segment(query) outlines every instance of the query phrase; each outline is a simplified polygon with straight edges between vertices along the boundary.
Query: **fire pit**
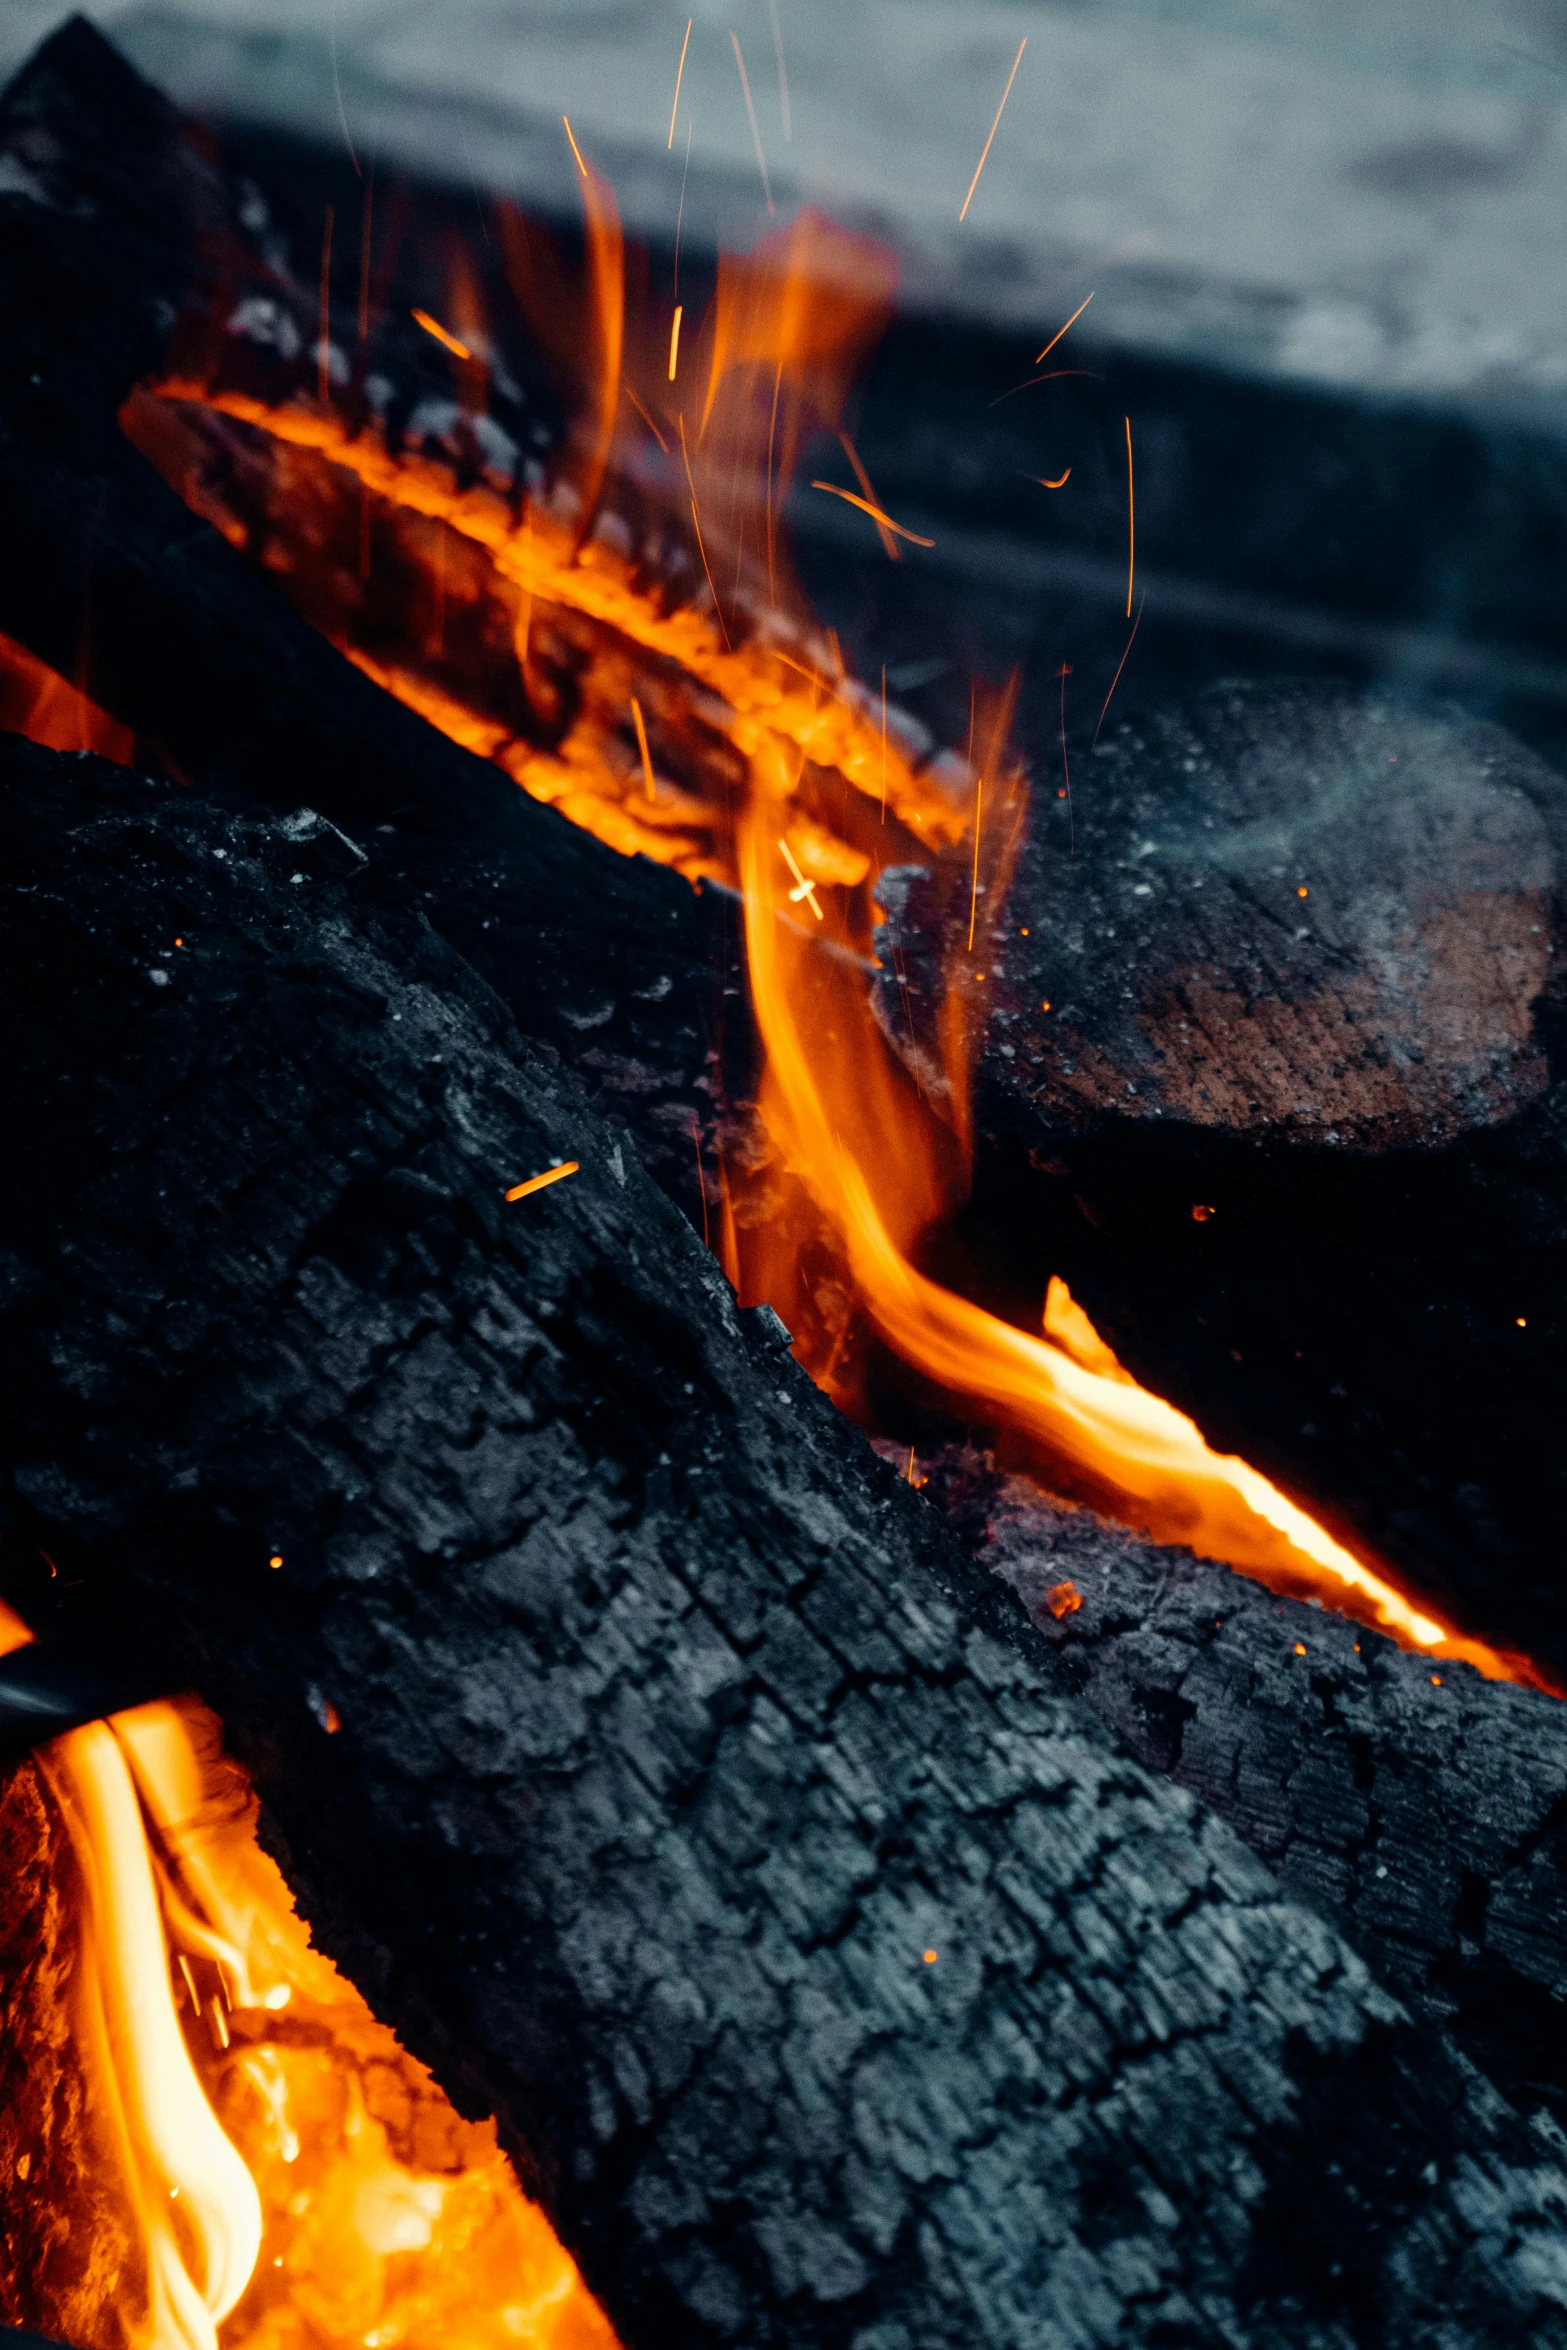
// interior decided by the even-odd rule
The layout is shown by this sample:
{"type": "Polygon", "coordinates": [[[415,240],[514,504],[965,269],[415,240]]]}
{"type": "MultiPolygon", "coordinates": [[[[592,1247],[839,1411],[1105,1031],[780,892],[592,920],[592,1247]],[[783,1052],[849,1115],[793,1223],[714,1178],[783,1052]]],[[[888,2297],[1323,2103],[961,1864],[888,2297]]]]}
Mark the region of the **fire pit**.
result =
{"type": "MultiPolygon", "coordinates": [[[[589,155],[576,249],[501,207],[482,260],[398,189],[338,188],[303,239],[263,176],[197,140],[82,26],[57,35],[4,101],[6,267],[25,332],[0,393],[11,504],[0,584],[9,719],[0,993],[15,1005],[7,1189],[5,1585],[24,1686],[29,1632],[121,1667],[7,1783],[10,2316],[82,2344],[693,2341],[1284,2342],[1564,2339],[1559,2067],[1538,2024],[1567,1977],[1559,1818],[1567,1771],[1552,1603],[1518,1586],[1528,1510],[1484,1573],[1463,1572],[1414,1444],[1359,1472],[1353,1423],[1303,1455],[1288,1415],[1340,1365],[1204,1386],[1241,1325],[1289,1333],[1300,1268],[1232,1294],[1247,1167],[1273,1185],[1244,1263],[1317,1245],[1305,1168],[1339,1152],[1364,1251],[1387,1245],[1373,1203],[1401,1152],[1464,1153],[1519,1218],[1495,1144],[1548,1166],[1554,780],[1537,759],[1442,716],[1396,722],[1428,785],[1371,804],[1386,836],[1358,897],[1309,821],[1292,852],[1236,745],[1281,743],[1280,701],[1231,692],[1218,719],[1102,719],[1101,804],[1075,804],[1062,678],[1059,785],[1027,770],[1010,687],[979,691],[945,749],[792,587],[783,510],[800,465],[881,563],[930,534],[877,492],[844,406],[893,298],[888,256],[809,214],[681,292],[626,247],[589,155]],[[1467,1773],[1486,1832],[1438,1854],[1430,1824],[1462,1815],[1467,1773]]],[[[1290,726],[1342,778],[1383,719],[1314,692],[1290,726]]]]}

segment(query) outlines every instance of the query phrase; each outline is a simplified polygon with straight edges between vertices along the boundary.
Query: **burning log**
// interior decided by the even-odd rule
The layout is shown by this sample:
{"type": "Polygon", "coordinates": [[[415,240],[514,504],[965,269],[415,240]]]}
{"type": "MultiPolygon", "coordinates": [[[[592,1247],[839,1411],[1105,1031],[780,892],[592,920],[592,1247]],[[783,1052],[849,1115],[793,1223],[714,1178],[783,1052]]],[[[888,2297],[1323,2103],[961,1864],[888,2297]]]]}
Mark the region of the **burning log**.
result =
{"type": "Polygon", "coordinates": [[[1567,2339],[1558,2284],[1567,2184],[1544,2137],[1406,2020],[1351,1953],[1212,1818],[1114,1749],[1019,1611],[787,1361],[773,1317],[739,1315],[710,1257],[565,1075],[328,826],[234,814],[126,773],[5,744],[0,999],[11,1009],[5,1202],[6,1584],[23,1608],[112,1625],[219,1706],[317,1933],[469,2110],[488,2110],[628,2343],[1090,2339],[1423,2340],[1567,2339]],[[507,1191],[568,1157],[581,1172],[507,1204],[507,1191]]]}
{"type": "MultiPolygon", "coordinates": [[[[1073,761],[1074,803],[1040,794],[988,976],[988,1028],[977,1077],[975,1198],[942,1264],[1012,1319],[1025,1319],[1052,1274],[1063,1276],[1136,1376],[1196,1415],[1215,1449],[1242,1453],[1318,1513],[1350,1548],[1382,1560],[1468,1627],[1562,1671],[1567,1643],[1553,1561],[1564,1502],[1557,1360],[1563,1245],[1559,1081],[1563,788],[1558,775],[1493,724],[1329,689],[1225,687],[1106,735],[1096,756],[1073,761]]],[[[965,919],[916,883],[899,926],[905,983],[920,1001],[930,944],[965,919]]]]}
{"type": "Polygon", "coordinates": [[[975,1495],[959,1477],[956,1508],[984,1512],[983,1560],[1012,1584],[1096,1711],[1146,1766],[1169,1774],[1233,1826],[1289,1893],[1333,1920],[1423,2024],[1449,2034],[1521,2110],[1543,2102],[1559,2121],[1567,2111],[1567,2076],[1556,2019],[1567,1988],[1567,1722],[1559,1699],[1399,1650],[1370,1630],[1310,1604],[1278,1597],[1219,1565],[1145,1543],[1084,1511],[1053,1506],[1021,1479],[975,1495]]]}
{"type": "MultiPolygon", "coordinates": [[[[528,1027],[584,1066],[590,1085],[612,1101],[672,1190],[690,1189],[693,1124],[712,1124],[711,1034],[734,954],[727,909],[656,863],[615,854],[534,802],[500,769],[429,724],[341,658],[216,531],[199,524],[121,432],[117,415],[140,377],[161,361],[170,325],[200,270],[218,274],[253,247],[237,218],[244,202],[168,107],[81,18],[71,21],[21,73],[0,102],[0,144],[9,174],[0,198],[0,285],[13,327],[0,363],[0,628],[113,715],[112,739],[185,782],[285,813],[305,801],[332,822],[380,829],[383,859],[423,909],[500,988],[528,1027]]],[[[108,749],[102,726],[81,740],[108,749]]]]}

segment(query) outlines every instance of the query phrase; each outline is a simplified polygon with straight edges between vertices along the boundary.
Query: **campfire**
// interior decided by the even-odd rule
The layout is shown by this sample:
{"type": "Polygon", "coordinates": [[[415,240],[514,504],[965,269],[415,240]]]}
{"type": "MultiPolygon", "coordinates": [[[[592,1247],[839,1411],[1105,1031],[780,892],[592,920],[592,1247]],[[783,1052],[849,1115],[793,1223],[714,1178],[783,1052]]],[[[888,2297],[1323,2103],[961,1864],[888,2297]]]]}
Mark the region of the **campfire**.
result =
{"type": "MultiPolygon", "coordinates": [[[[5,2127],[8,2315],[88,2350],[813,2340],[883,2350],[939,2338],[1283,2341],[1308,2303],[1417,2339],[1413,2243],[1477,2342],[1484,2309],[1558,2325],[1560,2298],[1515,2246],[1563,2227],[1553,2123],[1472,2088],[1485,2064],[1515,2097],[1535,2057],[1499,2043],[1510,1984],[1554,1997],[1559,1895],[1542,1896],[1535,1957],[1478,1957],[1567,1786],[1550,1671],[1318,1517],[1130,1373],[1055,1270],[1025,1323],[984,1303],[953,1239],[974,1179],[974,1071],[1027,909],[1010,895],[1032,808],[1012,681],[974,687],[964,739],[942,745],[814,619],[791,570],[789,496],[836,499],[891,563],[923,535],[882,500],[849,427],[851,393],[894,306],[895,257],[809,211],[684,288],[623,241],[611,187],[572,140],[583,217],[575,239],[493,203],[494,243],[422,238],[406,189],[324,207],[309,275],[268,193],[139,97],[143,132],[195,256],[156,351],[102,403],[130,489],[105,542],[174,546],[196,517],[229,614],[258,616],[242,690],[298,731],[312,796],[104,652],[106,582],[73,668],[44,625],[0,641],[0,720],[14,736],[14,970],[59,979],[18,1081],[17,1306],[4,1343],[18,1430],[6,1529],[6,1650],[120,1639],[168,1698],[63,1714],[3,1795],[6,1866],[34,1893],[4,1947],[4,2062],[32,2084],[5,2127]],[[1429,1702],[1532,1763],[1450,1887],[1419,1807],[1386,1840],[1407,1903],[1443,1916],[1430,1944],[1315,1887],[1280,1886],[1221,1820],[1284,1869],[1243,1772],[1199,1782],[1219,1820],[1167,1786],[1202,1698],[1148,1676],[1119,1695],[1113,1591],[1141,1575],[1155,1543],[1198,1599],[1164,1642],[1269,1640],[1295,1679],[1287,1737],[1363,1704],[1357,1803],[1429,1702]],[[481,981],[423,919],[440,890],[481,981]],[[1482,2163],[1513,2234],[1463,2201],[1482,2163]],[[976,1492],[995,1556],[976,1561],[960,1527],[976,1492]],[[1168,2162],[1139,2099],[1179,2106],[1168,2162]]],[[[28,68],[7,101],[17,154],[66,173],[58,126],[118,92],[123,68],[77,27],[28,68]]],[[[1428,1770],[1456,1808],[1463,1735],[1428,1770]]]]}

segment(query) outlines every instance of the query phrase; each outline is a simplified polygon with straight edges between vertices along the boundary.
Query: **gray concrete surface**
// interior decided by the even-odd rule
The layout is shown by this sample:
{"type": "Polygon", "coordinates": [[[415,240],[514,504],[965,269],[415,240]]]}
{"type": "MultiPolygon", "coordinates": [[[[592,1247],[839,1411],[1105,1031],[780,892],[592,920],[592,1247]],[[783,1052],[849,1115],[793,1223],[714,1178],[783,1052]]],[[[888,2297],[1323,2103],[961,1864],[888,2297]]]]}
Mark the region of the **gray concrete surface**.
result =
{"type": "MultiPolygon", "coordinates": [[[[182,102],[341,140],[338,95],[355,145],[460,180],[471,172],[540,206],[574,201],[561,113],[614,180],[628,222],[641,233],[673,233],[690,131],[687,234],[748,240],[767,220],[731,34],[745,53],[774,202],[781,213],[807,199],[895,238],[914,301],[1051,331],[1092,288],[1094,340],[1291,380],[1554,417],[1567,387],[1567,10],[1562,0],[856,0],[356,0],[96,0],[89,12],[182,102]],[[967,221],[957,215],[1018,45],[1029,43],[967,221]],[[667,145],[681,35],[695,9],[673,151],[667,145]],[[774,4],[788,75],[791,135],[786,139],[771,17],[774,4]]],[[[53,0],[11,0],[0,18],[0,62],[14,62],[57,18],[53,0]]]]}

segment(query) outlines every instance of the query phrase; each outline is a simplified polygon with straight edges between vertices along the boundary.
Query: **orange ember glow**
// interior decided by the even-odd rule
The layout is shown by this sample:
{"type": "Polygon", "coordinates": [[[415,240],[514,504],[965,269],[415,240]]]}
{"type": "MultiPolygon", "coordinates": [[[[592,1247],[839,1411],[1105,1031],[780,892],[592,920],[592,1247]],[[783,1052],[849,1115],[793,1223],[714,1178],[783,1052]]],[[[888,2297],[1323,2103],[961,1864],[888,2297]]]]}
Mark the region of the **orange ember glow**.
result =
{"type": "MultiPolygon", "coordinates": [[[[611,198],[585,162],[586,271],[577,284],[541,235],[501,208],[511,288],[531,328],[576,379],[580,418],[568,479],[518,514],[498,490],[427,457],[393,454],[373,423],[355,431],[300,393],[274,406],[220,377],[173,376],[126,407],[126,430],[178,486],[217,476],[195,459],[225,432],[283,486],[269,510],[277,573],[311,610],[309,549],[330,535],[310,510],[368,493],[391,527],[444,531],[484,593],[517,601],[524,686],[542,691],[543,646],[570,633],[579,716],[548,748],[485,713],[473,685],[439,675],[410,631],[401,649],[359,641],[351,605],[325,620],[353,660],[432,721],[620,851],[645,853],[743,894],[752,999],[766,1057],[752,1142],[719,1160],[723,1261],[745,1296],[777,1305],[809,1370],[846,1409],[863,1410],[867,1332],[949,1404],[1130,1523],[1364,1618],[1408,1645],[1524,1677],[1529,1668],[1461,1635],[1401,1592],[1243,1461],[1214,1453],[1190,1418],[1136,1385],[1056,1280],[1035,1331],[1001,1320],[919,1269],[921,1244],[960,1205],[967,1184],[969,1060],[983,1033],[985,982],[1027,810],[1027,787],[1007,744],[1012,691],[980,700],[967,760],[924,758],[815,630],[788,573],[777,518],[809,436],[834,433],[863,477],[841,416],[863,362],[889,315],[896,277],[890,255],[808,211],[740,257],[721,258],[714,304],[689,341],[705,386],[688,408],[668,394],[667,309],[650,295],[636,313],[611,198]],[[882,871],[924,864],[948,907],[954,949],[929,1034],[894,1037],[880,998],[882,871]],[[688,512],[699,568],[684,602],[656,593],[598,509],[628,454],[616,435],[662,413],[670,428],[663,493],[672,519],[688,512]]],[[[1136,577],[1130,421],[1126,422],[1128,610],[1136,577]]],[[[887,533],[902,532],[874,499],[822,481],[887,533]]],[[[215,492],[200,490],[219,526],[240,535],[215,492]]]]}
{"type": "Polygon", "coordinates": [[[580,1163],[574,1160],[562,1163],[517,1184],[506,1191],[505,1196],[508,1203],[517,1201],[573,1175],[579,1171],[580,1163]]]}
{"type": "MultiPolygon", "coordinates": [[[[219,1724],[195,1700],[147,1705],[59,1737],[41,1752],[39,1768],[80,1877],[71,1980],[73,2047],[91,2114],[96,2191],[122,2207],[143,2273],[130,2289],[118,2278],[97,2339],[120,2350],[533,2350],[614,2350],[614,2336],[541,2211],[524,2197],[489,2125],[465,2123],[327,1959],[314,1950],[276,1868],[254,1837],[255,1803],[240,1772],[221,1755],[219,1724]]],[[[0,1610],[0,1652],[26,1641],[26,1627],[0,1610]]]]}
{"type": "Polygon", "coordinates": [[[71,752],[92,752],[123,765],[135,759],[135,734],[96,706],[86,695],[10,637],[0,634],[0,731],[21,734],[46,747],[71,752]]]}

